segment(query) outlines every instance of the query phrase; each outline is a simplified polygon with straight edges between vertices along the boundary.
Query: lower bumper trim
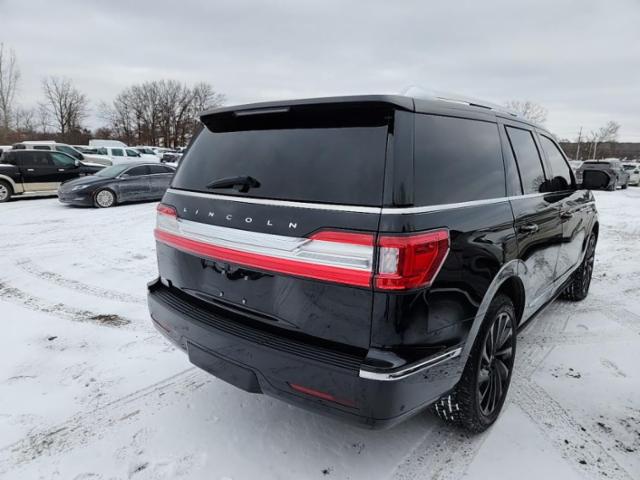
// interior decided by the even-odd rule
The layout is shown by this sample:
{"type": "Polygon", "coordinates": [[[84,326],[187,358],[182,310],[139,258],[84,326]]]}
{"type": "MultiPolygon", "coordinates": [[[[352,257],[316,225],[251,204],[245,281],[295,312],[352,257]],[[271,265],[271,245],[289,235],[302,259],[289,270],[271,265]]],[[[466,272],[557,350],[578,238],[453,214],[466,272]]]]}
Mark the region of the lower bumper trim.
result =
{"type": "Polygon", "coordinates": [[[388,372],[374,371],[360,368],[359,377],[370,380],[381,381],[397,381],[419,372],[429,369],[456,357],[460,356],[463,347],[455,347],[444,352],[427,358],[417,363],[410,365],[399,370],[388,372]]]}

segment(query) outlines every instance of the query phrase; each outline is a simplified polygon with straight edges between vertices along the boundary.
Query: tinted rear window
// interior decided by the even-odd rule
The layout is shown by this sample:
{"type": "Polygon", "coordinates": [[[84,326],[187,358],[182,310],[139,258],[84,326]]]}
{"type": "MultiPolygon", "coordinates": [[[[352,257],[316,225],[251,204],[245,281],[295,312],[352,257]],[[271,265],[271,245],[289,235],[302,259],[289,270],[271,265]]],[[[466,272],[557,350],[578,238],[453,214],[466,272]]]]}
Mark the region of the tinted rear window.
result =
{"type": "Polygon", "coordinates": [[[416,115],[415,126],[415,151],[414,155],[415,189],[415,205],[433,205],[505,197],[505,179],[501,148],[497,125],[493,123],[475,120],[431,115],[416,115]]]}
{"type": "Polygon", "coordinates": [[[355,111],[345,109],[333,111],[286,112],[275,114],[259,115],[249,118],[227,116],[216,122],[205,120],[209,127],[202,130],[185,155],[172,184],[176,188],[221,194],[286,200],[372,206],[381,205],[389,111],[359,109],[355,111]],[[260,185],[244,193],[232,188],[206,188],[211,182],[226,178],[252,176],[260,185]]]}

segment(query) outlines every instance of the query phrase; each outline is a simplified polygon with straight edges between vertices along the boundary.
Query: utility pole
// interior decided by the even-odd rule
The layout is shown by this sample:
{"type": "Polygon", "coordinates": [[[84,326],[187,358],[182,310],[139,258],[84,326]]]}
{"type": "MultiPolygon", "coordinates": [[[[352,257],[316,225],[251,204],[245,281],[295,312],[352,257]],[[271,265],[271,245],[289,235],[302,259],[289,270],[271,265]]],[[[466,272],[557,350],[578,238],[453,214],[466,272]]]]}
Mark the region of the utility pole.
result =
{"type": "Polygon", "coordinates": [[[580,160],[580,156],[579,155],[580,151],[581,137],[582,133],[582,129],[583,127],[581,125],[577,142],[577,148],[575,158],[575,160],[580,160]]]}

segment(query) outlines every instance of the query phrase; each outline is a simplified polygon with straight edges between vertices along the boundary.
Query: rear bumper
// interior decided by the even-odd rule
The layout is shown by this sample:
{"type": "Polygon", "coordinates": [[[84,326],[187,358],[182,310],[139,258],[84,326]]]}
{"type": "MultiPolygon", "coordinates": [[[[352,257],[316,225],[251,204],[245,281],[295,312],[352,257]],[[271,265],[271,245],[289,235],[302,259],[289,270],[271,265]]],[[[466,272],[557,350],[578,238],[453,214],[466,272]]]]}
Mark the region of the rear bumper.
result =
{"type": "Polygon", "coordinates": [[[187,353],[191,362],[216,376],[249,392],[267,394],[306,409],[333,416],[371,428],[389,427],[417,413],[453,388],[461,376],[463,365],[455,348],[438,354],[409,366],[391,371],[361,369],[364,358],[287,338],[224,317],[196,300],[190,301],[181,293],[165,286],[158,280],[150,284],[148,298],[150,313],[156,328],[175,345],[187,353]]]}

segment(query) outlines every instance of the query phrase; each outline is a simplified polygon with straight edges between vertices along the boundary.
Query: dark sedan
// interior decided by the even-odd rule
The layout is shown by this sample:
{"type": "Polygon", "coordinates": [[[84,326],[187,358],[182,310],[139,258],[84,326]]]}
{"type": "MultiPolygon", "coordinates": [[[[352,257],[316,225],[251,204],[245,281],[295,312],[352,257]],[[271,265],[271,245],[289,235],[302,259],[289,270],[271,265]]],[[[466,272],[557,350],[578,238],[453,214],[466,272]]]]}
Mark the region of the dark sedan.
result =
{"type": "Polygon", "coordinates": [[[135,162],[131,163],[115,165],[104,169],[92,176],[80,178],[63,183],[58,190],[59,202],[81,206],[93,206],[105,208],[121,203],[133,201],[160,200],[168,187],[175,172],[171,166],[148,163],[135,162]]]}

